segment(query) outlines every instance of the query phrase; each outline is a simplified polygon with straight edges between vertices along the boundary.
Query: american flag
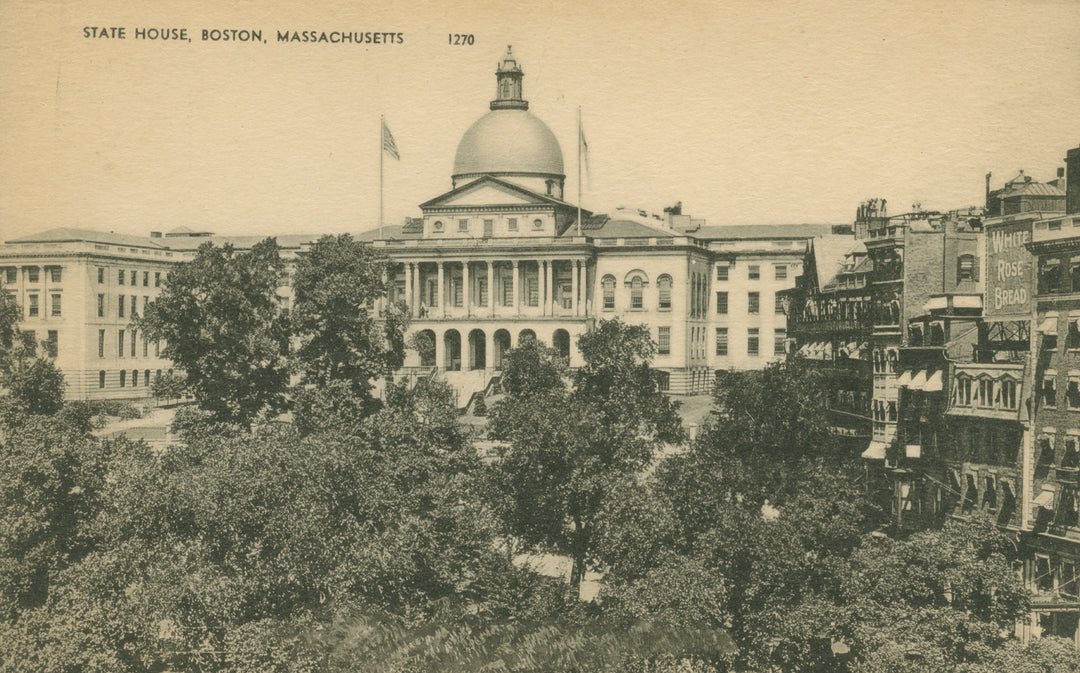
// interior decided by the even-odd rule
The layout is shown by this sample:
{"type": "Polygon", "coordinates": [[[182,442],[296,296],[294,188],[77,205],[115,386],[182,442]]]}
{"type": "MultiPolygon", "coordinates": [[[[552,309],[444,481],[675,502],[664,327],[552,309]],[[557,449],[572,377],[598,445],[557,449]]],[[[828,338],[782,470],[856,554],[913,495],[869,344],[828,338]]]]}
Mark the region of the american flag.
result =
{"type": "Polygon", "coordinates": [[[382,150],[397,160],[400,160],[399,152],[393,137],[384,120],[382,122],[382,150]]]}

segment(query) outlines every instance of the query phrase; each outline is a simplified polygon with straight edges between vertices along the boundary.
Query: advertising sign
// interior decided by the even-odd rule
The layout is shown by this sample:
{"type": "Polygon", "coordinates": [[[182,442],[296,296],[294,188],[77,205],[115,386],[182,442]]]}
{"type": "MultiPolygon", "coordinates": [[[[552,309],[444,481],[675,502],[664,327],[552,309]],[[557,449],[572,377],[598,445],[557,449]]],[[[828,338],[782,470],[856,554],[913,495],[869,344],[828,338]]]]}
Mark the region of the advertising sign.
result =
{"type": "Polygon", "coordinates": [[[1026,316],[1030,314],[1034,284],[1033,279],[1035,260],[1025,246],[1031,239],[1032,221],[1012,222],[988,225],[986,229],[986,300],[984,306],[984,315],[988,317],[1011,317],[1026,316]]]}

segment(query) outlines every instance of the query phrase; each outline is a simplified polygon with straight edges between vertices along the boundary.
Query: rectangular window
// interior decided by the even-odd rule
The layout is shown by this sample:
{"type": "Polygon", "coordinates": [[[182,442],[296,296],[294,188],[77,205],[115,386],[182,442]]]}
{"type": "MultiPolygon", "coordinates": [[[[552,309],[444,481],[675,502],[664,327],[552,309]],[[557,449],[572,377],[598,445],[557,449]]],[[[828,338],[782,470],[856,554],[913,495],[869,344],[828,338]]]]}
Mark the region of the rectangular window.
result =
{"type": "Polygon", "coordinates": [[[488,305],[488,295],[487,278],[482,276],[477,279],[477,284],[478,306],[485,307],[488,305]]]}
{"type": "Polygon", "coordinates": [[[101,389],[105,388],[105,383],[106,373],[104,370],[100,370],[98,378],[99,388],[101,389]]]}
{"type": "Polygon", "coordinates": [[[717,314],[728,314],[728,294],[726,291],[716,292],[716,310],[717,314]]]}
{"type": "Polygon", "coordinates": [[[118,269],[118,284],[120,285],[124,285],[125,283],[125,274],[124,270],[120,269],[119,271],[118,269]]]}
{"type": "Polygon", "coordinates": [[[39,282],[39,271],[38,267],[28,267],[27,272],[28,282],[35,283],[39,282]]]}
{"type": "Polygon", "coordinates": [[[527,285],[526,289],[527,295],[527,301],[528,305],[533,307],[538,306],[538,278],[534,277],[531,277],[526,280],[527,285]]]}
{"type": "Polygon", "coordinates": [[[507,225],[509,231],[514,232],[518,231],[518,218],[508,218],[507,225]]]}
{"type": "Polygon", "coordinates": [[[139,370],[133,370],[131,379],[132,383],[132,387],[137,387],[139,380],[139,370]]]}
{"type": "Polygon", "coordinates": [[[126,370],[120,370],[119,375],[119,387],[123,388],[126,384],[126,370]]]}
{"type": "Polygon", "coordinates": [[[154,348],[155,356],[153,357],[157,358],[160,357],[160,340],[156,340],[155,343],[155,350],[154,348]]]}
{"type": "Polygon", "coordinates": [[[776,328],[774,331],[774,355],[784,355],[786,352],[786,329],[782,328],[776,328]]]}
{"type": "Polygon", "coordinates": [[[130,354],[133,359],[136,355],[137,331],[138,330],[132,329],[130,333],[130,354]]]}
{"type": "Polygon", "coordinates": [[[156,287],[160,287],[161,281],[161,273],[159,272],[155,272],[154,277],[155,275],[154,286],[156,287]]]}
{"type": "Polygon", "coordinates": [[[759,356],[759,328],[748,328],[747,349],[747,354],[751,356],[759,356]]]}
{"type": "Polygon", "coordinates": [[[130,295],[130,310],[131,308],[130,314],[133,319],[137,316],[137,297],[134,295],[130,295]]]}
{"type": "Polygon", "coordinates": [[[990,407],[992,400],[992,381],[988,379],[979,379],[978,382],[976,394],[976,398],[977,406],[984,407],[990,407]]]}
{"type": "Polygon", "coordinates": [[[131,270],[130,273],[130,284],[131,286],[135,286],[137,281],[137,273],[135,270],[131,270]]]}
{"type": "Polygon", "coordinates": [[[46,350],[48,357],[52,358],[56,358],[58,353],[58,331],[54,330],[47,331],[46,350]]]}
{"type": "Polygon", "coordinates": [[[142,354],[143,358],[148,357],[148,348],[149,344],[147,340],[144,335],[142,342],[142,354]]]}
{"type": "Polygon", "coordinates": [[[671,293],[672,285],[670,280],[666,278],[661,278],[658,283],[658,308],[662,310],[671,310],[671,293]]]}
{"type": "Polygon", "coordinates": [[[97,313],[98,317],[105,317],[105,294],[97,294],[97,313]]]}
{"type": "Polygon", "coordinates": [[[760,292],[748,292],[748,313],[753,314],[758,314],[760,309],[760,292]]]}
{"type": "Polygon", "coordinates": [[[1066,394],[1067,407],[1070,409],[1080,409],[1080,379],[1070,378],[1066,394]]]}
{"type": "Polygon", "coordinates": [[[783,297],[779,295],[774,295],[774,312],[777,314],[782,314],[785,312],[784,307],[783,297]]]}
{"type": "Polygon", "coordinates": [[[748,265],[748,279],[752,280],[756,280],[760,279],[760,265],[748,265]]]}
{"type": "Polygon", "coordinates": [[[144,271],[143,274],[143,283],[142,283],[144,287],[148,287],[149,285],[149,271],[144,271]]]}
{"type": "MultiPolygon", "coordinates": [[[[148,307],[149,300],[149,296],[143,296],[142,311],[143,315],[145,315],[148,307]]],[[[286,311],[288,306],[288,298],[285,298],[286,306],[286,311]]]]}
{"type": "Polygon", "coordinates": [[[631,283],[631,297],[630,308],[633,310],[641,310],[643,307],[643,283],[641,277],[635,277],[631,283]]]}
{"type": "Polygon", "coordinates": [[[965,378],[959,378],[957,382],[955,401],[956,405],[970,406],[972,398],[972,383],[971,379],[965,378]]]}
{"type": "Polygon", "coordinates": [[[16,283],[17,279],[17,269],[14,267],[9,267],[5,269],[5,280],[6,284],[12,285],[16,283]]]}
{"type": "Polygon", "coordinates": [[[62,267],[52,267],[49,269],[50,275],[50,281],[53,283],[62,283],[62,267]]]}
{"type": "Polygon", "coordinates": [[[492,219],[484,219],[483,222],[483,230],[485,238],[489,238],[493,236],[494,220],[492,219]]]}
{"type": "Polygon", "coordinates": [[[36,294],[28,294],[28,302],[27,311],[28,317],[39,317],[39,296],[36,294]]]}
{"type": "Polygon", "coordinates": [[[1056,407],[1056,389],[1055,378],[1052,376],[1048,376],[1043,379],[1043,383],[1041,391],[1041,396],[1044,407],[1056,407]]]}
{"type": "Polygon", "coordinates": [[[728,355],[728,328],[724,327],[716,327],[715,342],[715,354],[718,356],[724,356],[728,355]]]}
{"type": "Polygon", "coordinates": [[[727,281],[729,278],[729,268],[726,264],[722,266],[716,266],[716,280],[721,281],[727,281]]]}
{"type": "Polygon", "coordinates": [[[468,219],[459,219],[458,222],[459,231],[464,232],[468,231],[468,219]]]}
{"type": "Polygon", "coordinates": [[[103,284],[105,277],[105,269],[102,267],[97,267],[97,280],[98,284],[103,284]]]}
{"type": "Polygon", "coordinates": [[[510,275],[503,276],[502,282],[503,296],[503,306],[513,306],[514,280],[512,274],[510,275]]]}
{"type": "Polygon", "coordinates": [[[788,268],[786,264],[779,264],[774,266],[775,280],[786,280],[788,277],[788,268]]]}
{"type": "Polygon", "coordinates": [[[51,316],[56,317],[61,316],[61,310],[62,294],[51,294],[51,316]]]}
{"type": "Polygon", "coordinates": [[[118,299],[118,318],[125,318],[125,297],[121,294],[118,299]]]}
{"type": "Polygon", "coordinates": [[[98,329],[98,357],[103,359],[105,348],[105,329],[98,329]]]}
{"type": "Polygon", "coordinates": [[[123,358],[125,350],[125,330],[121,329],[118,332],[118,357],[123,358]]]}
{"type": "Polygon", "coordinates": [[[671,347],[670,343],[671,337],[671,327],[658,327],[658,355],[669,355],[671,351],[671,347]]]}

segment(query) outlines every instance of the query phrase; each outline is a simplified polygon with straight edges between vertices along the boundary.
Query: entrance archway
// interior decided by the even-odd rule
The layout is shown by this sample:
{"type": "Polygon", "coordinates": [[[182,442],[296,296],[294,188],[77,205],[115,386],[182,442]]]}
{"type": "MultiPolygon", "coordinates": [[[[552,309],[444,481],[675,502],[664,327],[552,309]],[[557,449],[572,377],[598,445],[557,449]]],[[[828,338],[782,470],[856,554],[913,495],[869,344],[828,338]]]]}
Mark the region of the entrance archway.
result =
{"type": "Polygon", "coordinates": [[[552,339],[552,345],[562,359],[569,363],[570,353],[570,337],[568,331],[564,329],[556,329],[553,334],[552,339]]]}
{"type": "Polygon", "coordinates": [[[493,362],[494,369],[499,370],[503,369],[503,359],[506,353],[511,347],[511,338],[509,332],[504,329],[498,329],[493,336],[494,345],[493,362]]]}
{"type": "Polygon", "coordinates": [[[436,336],[433,330],[428,329],[420,331],[416,334],[415,343],[419,355],[420,367],[432,367],[436,366],[436,336]]]}
{"type": "Polygon", "coordinates": [[[461,368],[461,338],[459,333],[455,328],[444,332],[444,350],[445,354],[444,361],[444,366],[447,371],[459,371],[461,368]]]}
{"type": "Polygon", "coordinates": [[[470,332],[468,337],[469,359],[469,370],[479,370],[486,369],[486,335],[481,329],[475,329],[470,332]]]}

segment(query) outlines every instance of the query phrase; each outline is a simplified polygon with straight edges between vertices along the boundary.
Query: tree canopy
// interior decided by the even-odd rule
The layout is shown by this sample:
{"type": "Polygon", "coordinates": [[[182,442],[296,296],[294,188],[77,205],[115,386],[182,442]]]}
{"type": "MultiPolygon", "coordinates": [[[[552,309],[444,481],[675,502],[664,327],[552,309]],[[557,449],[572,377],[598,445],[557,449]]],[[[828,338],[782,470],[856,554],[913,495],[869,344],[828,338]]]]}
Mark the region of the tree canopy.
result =
{"type": "Polygon", "coordinates": [[[179,265],[171,271],[160,294],[133,323],[147,338],[164,340],[162,356],[169,359],[184,373],[186,384],[200,406],[221,421],[249,424],[262,411],[283,409],[289,379],[288,334],[286,322],[279,313],[275,293],[285,268],[275,239],[269,238],[255,245],[248,251],[237,252],[229,244],[219,247],[208,242],[200,246],[193,260],[179,265]]]}

